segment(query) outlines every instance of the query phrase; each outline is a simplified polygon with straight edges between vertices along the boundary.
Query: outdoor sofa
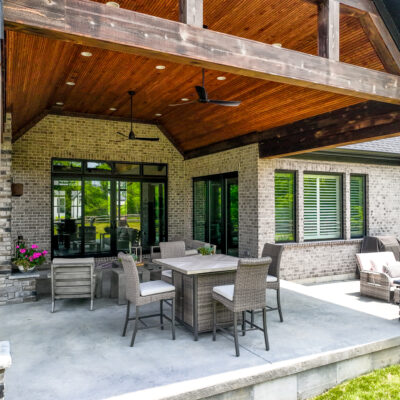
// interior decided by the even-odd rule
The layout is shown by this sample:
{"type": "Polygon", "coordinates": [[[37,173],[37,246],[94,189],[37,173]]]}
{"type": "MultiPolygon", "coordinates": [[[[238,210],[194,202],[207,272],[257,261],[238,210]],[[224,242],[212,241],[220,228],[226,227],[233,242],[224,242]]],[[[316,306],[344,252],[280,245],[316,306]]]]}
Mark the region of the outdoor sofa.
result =
{"type": "Polygon", "coordinates": [[[394,282],[400,280],[400,263],[396,261],[394,254],[391,252],[376,252],[372,253],[362,253],[356,254],[360,275],[360,291],[361,295],[381,299],[390,302],[392,298],[396,285],[394,282]]]}

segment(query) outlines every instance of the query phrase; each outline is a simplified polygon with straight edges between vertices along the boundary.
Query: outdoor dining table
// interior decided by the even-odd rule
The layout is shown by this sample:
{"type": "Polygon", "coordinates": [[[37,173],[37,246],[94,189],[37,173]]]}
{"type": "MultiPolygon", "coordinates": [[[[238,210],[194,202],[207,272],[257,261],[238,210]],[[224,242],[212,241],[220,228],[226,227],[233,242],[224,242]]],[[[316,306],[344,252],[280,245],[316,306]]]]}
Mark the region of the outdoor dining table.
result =
{"type": "MultiPolygon", "coordinates": [[[[156,259],[152,261],[166,269],[171,269],[173,272],[172,276],[173,282],[176,288],[176,317],[178,321],[193,332],[194,338],[197,342],[199,333],[212,331],[213,318],[212,295],[212,289],[216,286],[234,283],[235,275],[239,258],[220,254],[213,255],[197,255],[175,258],[156,259]]],[[[217,309],[217,318],[219,324],[228,324],[233,321],[233,314],[225,308],[222,307],[217,309]]]]}

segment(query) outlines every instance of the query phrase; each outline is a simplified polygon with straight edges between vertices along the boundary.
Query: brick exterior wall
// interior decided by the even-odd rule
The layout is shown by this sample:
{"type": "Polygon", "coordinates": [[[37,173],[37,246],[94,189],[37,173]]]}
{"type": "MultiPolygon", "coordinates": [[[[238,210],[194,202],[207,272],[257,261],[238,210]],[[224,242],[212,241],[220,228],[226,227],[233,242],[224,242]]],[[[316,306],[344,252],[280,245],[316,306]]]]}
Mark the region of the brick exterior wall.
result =
{"type": "MultiPolygon", "coordinates": [[[[286,279],[302,279],[354,274],[356,269],[355,254],[359,248],[360,240],[350,240],[349,211],[350,200],[349,187],[350,174],[365,174],[367,178],[367,222],[369,235],[400,234],[400,167],[284,159],[269,160],[258,158],[258,145],[251,145],[186,161],[155,126],[135,124],[135,128],[139,135],[160,136],[160,143],[133,142],[114,143],[118,138],[113,132],[128,130],[128,123],[57,116],[49,115],[12,145],[12,165],[10,165],[10,116],[7,117],[6,133],[2,147],[0,185],[0,268],[8,272],[11,250],[11,240],[22,234],[28,243],[36,242],[41,248],[50,250],[51,192],[51,158],[56,157],[101,160],[164,163],[168,163],[168,227],[169,239],[192,239],[193,199],[193,178],[237,171],[239,178],[239,256],[260,256],[265,242],[274,242],[274,172],[278,169],[297,171],[297,243],[286,244],[282,262],[282,277],[286,279]],[[303,227],[303,176],[305,172],[330,172],[343,174],[344,194],[344,240],[317,242],[304,242],[303,227]],[[11,231],[10,237],[10,167],[13,181],[24,184],[24,196],[12,198],[11,231]]],[[[0,304],[6,301],[4,293],[5,283],[11,284],[5,274],[0,282],[0,304]]]]}
{"type": "Polygon", "coordinates": [[[114,133],[118,131],[125,132],[129,131],[129,123],[120,122],[49,115],[13,144],[12,165],[12,174],[14,182],[23,183],[24,187],[24,196],[12,198],[12,235],[15,239],[19,234],[23,235],[27,243],[35,242],[40,248],[50,250],[51,240],[51,157],[99,160],[163,163],[168,163],[168,234],[170,240],[183,237],[183,224],[182,201],[184,173],[183,158],[175,148],[156,126],[151,125],[135,124],[134,129],[138,136],[160,137],[160,142],[133,142],[123,141],[115,144],[121,138],[114,133]]]}
{"type": "Polygon", "coordinates": [[[275,170],[289,170],[296,171],[297,175],[296,187],[297,215],[297,239],[299,243],[285,245],[281,266],[282,270],[282,277],[289,280],[314,278],[326,276],[355,274],[356,268],[355,253],[360,249],[360,240],[350,240],[350,190],[349,186],[350,174],[364,174],[367,178],[366,184],[367,188],[367,231],[369,235],[394,235],[400,238],[400,167],[349,163],[310,161],[295,159],[260,159],[258,164],[259,196],[259,252],[265,242],[274,242],[274,176],[275,170]],[[313,242],[304,242],[303,225],[303,174],[309,172],[316,173],[325,172],[343,174],[343,184],[344,240],[313,242]]]}
{"type": "Polygon", "coordinates": [[[185,222],[185,237],[189,239],[192,238],[193,211],[193,189],[192,178],[238,171],[239,191],[239,257],[248,256],[257,257],[258,249],[258,195],[257,179],[258,169],[258,147],[256,144],[224,152],[185,161],[185,213],[186,217],[185,222]]]}

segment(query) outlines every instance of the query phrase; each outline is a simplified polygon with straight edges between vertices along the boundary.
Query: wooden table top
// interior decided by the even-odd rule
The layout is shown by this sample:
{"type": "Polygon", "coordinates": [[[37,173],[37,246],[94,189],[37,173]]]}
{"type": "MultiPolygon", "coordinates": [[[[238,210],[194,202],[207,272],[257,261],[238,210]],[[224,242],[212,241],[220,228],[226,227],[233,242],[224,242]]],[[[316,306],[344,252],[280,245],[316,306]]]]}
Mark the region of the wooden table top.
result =
{"type": "Polygon", "coordinates": [[[152,262],[167,268],[187,275],[204,274],[208,273],[225,272],[233,271],[237,269],[238,262],[239,258],[221,254],[216,254],[214,255],[197,255],[175,258],[156,259],[152,262]]]}

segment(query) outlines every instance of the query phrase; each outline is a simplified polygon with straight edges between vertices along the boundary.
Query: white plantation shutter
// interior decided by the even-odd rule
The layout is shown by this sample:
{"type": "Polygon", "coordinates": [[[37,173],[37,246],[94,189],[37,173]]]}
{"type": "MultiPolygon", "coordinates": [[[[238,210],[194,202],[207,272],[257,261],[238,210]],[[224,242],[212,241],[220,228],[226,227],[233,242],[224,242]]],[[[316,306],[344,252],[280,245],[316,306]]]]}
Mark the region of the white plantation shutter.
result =
{"type": "Polygon", "coordinates": [[[357,238],[365,236],[365,176],[350,176],[350,206],[351,210],[350,214],[351,224],[350,222],[351,232],[351,238],[357,238]]]}
{"type": "Polygon", "coordinates": [[[275,242],[286,242],[295,240],[295,219],[294,196],[294,188],[295,184],[294,182],[295,176],[294,172],[276,172],[275,175],[275,242]]]}
{"type": "Polygon", "coordinates": [[[338,239],[342,237],[342,210],[341,177],[334,175],[318,175],[304,174],[304,240],[311,240],[338,239]]]}

